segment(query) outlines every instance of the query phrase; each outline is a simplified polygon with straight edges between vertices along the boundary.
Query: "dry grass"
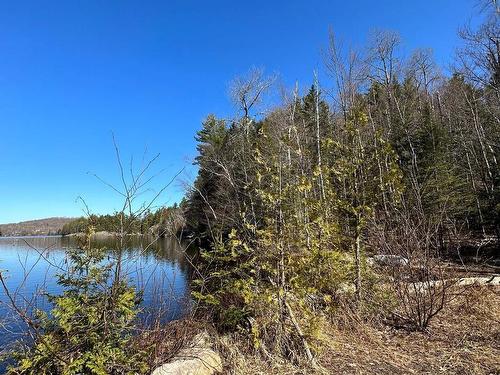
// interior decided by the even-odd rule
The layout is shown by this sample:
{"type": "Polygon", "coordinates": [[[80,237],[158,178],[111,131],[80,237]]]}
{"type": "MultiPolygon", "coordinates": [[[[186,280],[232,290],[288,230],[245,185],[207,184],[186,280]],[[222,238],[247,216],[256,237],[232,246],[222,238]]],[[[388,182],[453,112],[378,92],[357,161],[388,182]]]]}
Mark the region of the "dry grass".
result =
{"type": "Polygon", "coordinates": [[[159,324],[154,327],[146,327],[143,332],[137,335],[133,343],[137,348],[137,350],[145,350],[148,354],[147,362],[152,370],[161,365],[170,361],[183,348],[188,346],[194,336],[201,331],[206,331],[210,332],[210,327],[203,323],[186,318],[184,319],[173,321],[165,326],[159,324]]]}
{"type": "Polygon", "coordinates": [[[335,374],[500,374],[500,289],[489,287],[471,287],[466,293],[454,299],[431,323],[429,332],[424,333],[399,330],[379,324],[369,324],[353,320],[348,323],[333,324],[323,329],[323,348],[317,359],[323,370],[315,370],[305,365],[293,365],[285,361],[275,360],[264,360],[262,356],[256,356],[249,353],[235,335],[221,338],[219,345],[226,364],[225,374],[312,374],[316,373],[335,374]]]}

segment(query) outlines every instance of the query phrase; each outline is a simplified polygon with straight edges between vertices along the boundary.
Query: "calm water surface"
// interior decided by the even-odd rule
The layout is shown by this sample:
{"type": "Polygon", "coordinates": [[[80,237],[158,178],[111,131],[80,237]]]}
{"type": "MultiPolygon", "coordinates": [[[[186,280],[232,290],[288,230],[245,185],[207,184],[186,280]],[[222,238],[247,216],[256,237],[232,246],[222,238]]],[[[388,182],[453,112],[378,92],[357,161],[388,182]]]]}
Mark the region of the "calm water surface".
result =
{"type": "MultiPolygon", "coordinates": [[[[123,271],[130,283],[143,292],[141,319],[146,323],[150,322],[153,314],[161,313],[162,320],[166,321],[178,318],[185,312],[190,301],[189,276],[189,268],[179,244],[175,238],[167,238],[154,241],[147,238],[134,238],[128,240],[123,252],[123,271]]],[[[76,239],[69,237],[48,236],[40,237],[0,238],[0,267],[9,291],[21,307],[32,306],[49,312],[51,306],[43,296],[44,293],[55,294],[61,293],[62,289],[57,283],[56,275],[67,266],[67,249],[77,247],[76,239]]],[[[0,351],[21,337],[27,326],[15,318],[4,289],[0,289],[0,351]]],[[[93,240],[93,246],[109,249],[117,249],[116,242],[112,239],[93,240]]],[[[110,251],[109,256],[113,256],[110,251]]]]}

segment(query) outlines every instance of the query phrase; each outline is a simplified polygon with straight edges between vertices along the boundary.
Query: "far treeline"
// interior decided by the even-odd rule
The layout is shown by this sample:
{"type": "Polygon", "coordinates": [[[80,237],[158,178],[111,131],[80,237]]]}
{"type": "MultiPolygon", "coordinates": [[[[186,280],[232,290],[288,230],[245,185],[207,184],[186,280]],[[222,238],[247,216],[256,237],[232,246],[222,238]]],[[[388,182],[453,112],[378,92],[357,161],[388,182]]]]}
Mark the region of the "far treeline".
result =
{"type": "MultiPolygon", "coordinates": [[[[345,48],[332,33],[325,56],[325,73],[321,83],[316,73],[310,89],[302,96],[297,88],[276,90],[276,80],[255,69],[232,83],[230,93],[240,112],[234,119],[224,119],[210,114],[197,134],[199,174],[184,206],[186,226],[204,242],[194,295],[222,328],[249,327],[257,346],[277,347],[284,353],[295,352],[294,346],[312,332],[319,313],[337,307],[339,295],[347,296],[352,285],[352,299],[347,298],[348,304],[365,313],[382,310],[382,295],[374,282],[377,278],[366,262],[366,255],[381,254],[391,256],[404,267],[391,276],[394,283],[401,282],[396,290],[398,317],[422,330],[445,303],[444,290],[436,291],[437,284],[430,281],[445,277],[438,260],[469,247],[498,251],[500,230],[500,28],[497,8],[493,8],[480,28],[461,30],[463,44],[457,52],[452,74],[444,76],[428,48],[416,50],[409,58],[403,58],[399,36],[392,32],[373,32],[367,47],[361,50],[345,48]],[[408,293],[407,280],[430,282],[425,290],[408,293]],[[297,326],[296,313],[300,315],[306,328],[297,326]],[[276,96],[282,96],[282,103],[276,106],[276,96]]],[[[304,351],[310,358],[310,350],[304,341],[304,351]]]]}
{"type": "Polygon", "coordinates": [[[137,235],[152,235],[161,237],[176,234],[183,225],[182,213],[176,202],[173,206],[160,208],[156,210],[147,210],[139,215],[127,215],[122,212],[109,215],[98,215],[92,214],[79,218],[73,220],[63,225],[60,234],[64,235],[84,233],[91,227],[93,232],[107,232],[112,234],[116,234],[123,230],[128,234],[137,235]]]}

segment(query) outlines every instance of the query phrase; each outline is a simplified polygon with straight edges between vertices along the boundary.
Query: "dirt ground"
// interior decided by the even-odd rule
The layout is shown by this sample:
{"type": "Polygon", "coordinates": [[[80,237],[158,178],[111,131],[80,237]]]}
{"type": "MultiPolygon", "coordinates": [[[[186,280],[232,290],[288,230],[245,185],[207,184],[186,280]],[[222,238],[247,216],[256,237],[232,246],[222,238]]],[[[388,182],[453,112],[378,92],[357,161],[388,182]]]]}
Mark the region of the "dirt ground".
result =
{"type": "Polygon", "coordinates": [[[231,364],[226,367],[226,374],[405,374],[500,374],[500,288],[471,286],[467,293],[454,299],[431,323],[428,332],[424,333],[392,328],[388,325],[380,324],[354,323],[340,327],[332,324],[323,331],[324,343],[323,348],[318,357],[318,362],[321,368],[317,370],[303,366],[293,366],[289,363],[273,361],[265,361],[240,354],[237,349],[224,353],[230,357],[231,364]]]}
{"type": "Polygon", "coordinates": [[[319,362],[333,373],[350,374],[500,374],[500,289],[488,287],[475,287],[468,295],[455,300],[432,321],[428,333],[412,332],[380,327],[360,326],[350,332],[333,330],[329,334],[331,345],[319,362]]]}

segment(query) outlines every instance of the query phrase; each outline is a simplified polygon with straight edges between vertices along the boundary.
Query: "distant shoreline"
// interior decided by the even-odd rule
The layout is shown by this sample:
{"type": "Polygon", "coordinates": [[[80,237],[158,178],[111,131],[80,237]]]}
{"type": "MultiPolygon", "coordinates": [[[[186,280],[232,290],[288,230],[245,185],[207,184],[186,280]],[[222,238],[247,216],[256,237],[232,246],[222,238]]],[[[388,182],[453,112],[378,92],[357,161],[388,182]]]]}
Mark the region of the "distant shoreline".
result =
{"type": "MultiPolygon", "coordinates": [[[[117,237],[121,234],[117,232],[99,231],[92,234],[92,237],[117,237]]],[[[75,233],[71,233],[63,235],[60,236],[64,237],[78,237],[85,236],[85,233],[81,232],[77,232],[75,233]]],[[[125,236],[145,236],[145,234],[139,233],[125,233],[125,236]]]]}
{"type": "Polygon", "coordinates": [[[61,217],[52,217],[49,218],[25,221],[24,222],[0,224],[0,237],[22,237],[31,236],[35,237],[60,235],[64,225],[76,219],[75,218],[61,217]]]}
{"type": "Polygon", "coordinates": [[[64,237],[63,235],[57,234],[38,234],[36,235],[13,235],[15,236],[10,235],[4,236],[0,236],[0,239],[14,239],[31,238],[35,238],[48,237],[53,238],[64,237]]]}

